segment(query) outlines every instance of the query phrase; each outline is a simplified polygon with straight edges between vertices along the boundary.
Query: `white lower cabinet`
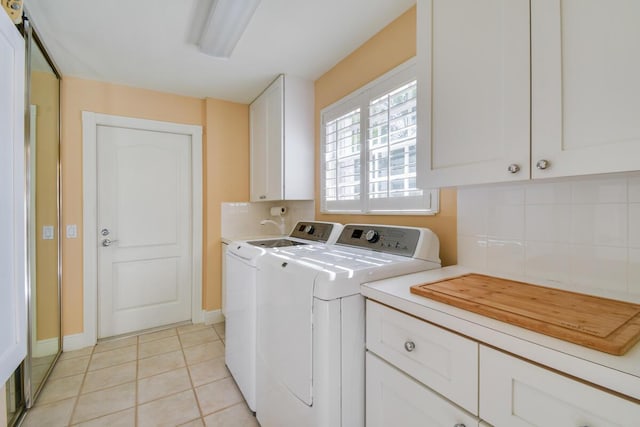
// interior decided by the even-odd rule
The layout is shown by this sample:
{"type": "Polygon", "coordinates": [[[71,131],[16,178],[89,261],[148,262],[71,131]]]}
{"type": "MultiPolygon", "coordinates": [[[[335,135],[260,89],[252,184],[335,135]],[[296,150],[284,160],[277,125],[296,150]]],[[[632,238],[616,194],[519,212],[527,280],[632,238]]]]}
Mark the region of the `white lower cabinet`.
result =
{"type": "Polygon", "coordinates": [[[366,309],[366,345],[369,350],[458,405],[474,414],[478,414],[478,343],[372,301],[368,299],[366,309]]]}
{"type": "Polygon", "coordinates": [[[414,427],[463,427],[480,426],[478,419],[450,402],[415,380],[393,367],[370,352],[366,354],[366,427],[387,427],[391,426],[414,427]]]}
{"type": "Polygon", "coordinates": [[[475,340],[368,299],[366,306],[366,423],[368,427],[388,426],[515,427],[640,427],[640,404],[588,384],[482,344],[475,340]]]}
{"type": "Polygon", "coordinates": [[[528,426],[606,427],[613,426],[636,427],[640,425],[640,405],[538,366],[487,347],[480,345],[480,417],[496,426],[507,426],[511,427],[528,426]]]}

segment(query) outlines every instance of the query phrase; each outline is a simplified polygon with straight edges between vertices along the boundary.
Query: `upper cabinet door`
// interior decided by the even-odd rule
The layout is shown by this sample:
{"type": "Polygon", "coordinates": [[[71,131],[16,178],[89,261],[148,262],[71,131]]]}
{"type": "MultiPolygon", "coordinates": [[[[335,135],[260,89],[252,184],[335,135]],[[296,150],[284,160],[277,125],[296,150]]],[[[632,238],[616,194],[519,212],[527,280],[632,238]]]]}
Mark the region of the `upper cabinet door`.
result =
{"type": "Polygon", "coordinates": [[[532,177],[536,178],[640,170],[640,2],[632,0],[531,0],[532,70],[532,177]],[[546,168],[538,169],[535,165],[546,159],[546,168]]]}
{"type": "Polygon", "coordinates": [[[295,77],[281,75],[250,105],[250,153],[251,160],[250,197],[251,201],[298,200],[313,200],[314,166],[313,162],[314,148],[314,103],[313,82],[295,77]]]}
{"type": "Polygon", "coordinates": [[[284,100],[282,75],[264,91],[250,106],[250,135],[251,181],[250,197],[252,201],[280,200],[284,198],[283,189],[283,104],[284,100]]]}
{"type": "Polygon", "coordinates": [[[24,84],[25,64],[25,42],[14,25],[4,11],[0,9],[0,109],[0,188],[0,385],[5,382],[25,357],[27,344],[26,313],[26,241],[25,208],[26,200],[25,191],[24,110],[25,88],[24,84]]]}
{"type": "Polygon", "coordinates": [[[427,150],[421,154],[421,163],[428,166],[422,183],[425,188],[529,179],[530,115],[530,65],[529,0],[418,0],[417,40],[419,107],[419,138],[427,138],[427,150]]]}

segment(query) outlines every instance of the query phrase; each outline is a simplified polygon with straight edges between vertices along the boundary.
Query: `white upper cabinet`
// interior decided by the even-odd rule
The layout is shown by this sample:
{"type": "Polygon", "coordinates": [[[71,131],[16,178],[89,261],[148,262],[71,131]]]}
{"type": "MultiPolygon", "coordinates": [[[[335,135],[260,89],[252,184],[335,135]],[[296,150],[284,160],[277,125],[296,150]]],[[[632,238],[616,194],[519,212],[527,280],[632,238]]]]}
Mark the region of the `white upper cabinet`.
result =
{"type": "Polygon", "coordinates": [[[640,2],[627,0],[418,0],[418,42],[421,137],[428,139],[429,150],[420,157],[426,166],[424,187],[435,187],[640,170],[640,6],[640,2]]]}
{"type": "Polygon", "coordinates": [[[426,166],[424,188],[525,179],[529,179],[530,111],[530,69],[529,0],[418,0],[418,60],[419,138],[427,138],[427,152],[420,156],[426,166]]]}
{"type": "Polygon", "coordinates": [[[532,0],[531,4],[532,72],[532,177],[537,178],[640,170],[640,2],[631,0],[532,0]],[[547,161],[547,169],[537,169],[536,164],[543,159],[547,161]]]}
{"type": "Polygon", "coordinates": [[[250,197],[251,201],[292,200],[309,200],[314,198],[314,128],[313,124],[314,106],[313,82],[281,75],[250,105],[250,148],[251,162],[250,197]]]}
{"type": "Polygon", "coordinates": [[[26,218],[24,129],[25,71],[25,42],[15,26],[3,10],[0,10],[0,105],[0,184],[0,384],[4,384],[9,377],[25,357],[27,344],[26,283],[26,218]]]}

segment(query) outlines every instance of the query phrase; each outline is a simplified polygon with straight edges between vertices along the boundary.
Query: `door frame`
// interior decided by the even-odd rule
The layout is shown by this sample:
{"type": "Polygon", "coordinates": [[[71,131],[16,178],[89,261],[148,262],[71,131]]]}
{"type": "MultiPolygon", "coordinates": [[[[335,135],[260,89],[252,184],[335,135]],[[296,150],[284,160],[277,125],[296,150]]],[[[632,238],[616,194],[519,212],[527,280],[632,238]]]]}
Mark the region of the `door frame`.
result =
{"type": "Polygon", "coordinates": [[[84,342],[85,346],[94,345],[97,341],[98,315],[97,289],[97,266],[98,250],[97,243],[98,237],[96,232],[97,228],[97,126],[108,126],[173,133],[191,136],[191,163],[192,183],[191,196],[192,218],[192,263],[191,267],[192,287],[191,319],[193,323],[201,323],[204,319],[204,311],[202,307],[202,244],[203,238],[202,191],[203,187],[202,142],[202,127],[197,125],[189,125],[82,111],[83,149],[83,274],[83,312],[84,342]]]}

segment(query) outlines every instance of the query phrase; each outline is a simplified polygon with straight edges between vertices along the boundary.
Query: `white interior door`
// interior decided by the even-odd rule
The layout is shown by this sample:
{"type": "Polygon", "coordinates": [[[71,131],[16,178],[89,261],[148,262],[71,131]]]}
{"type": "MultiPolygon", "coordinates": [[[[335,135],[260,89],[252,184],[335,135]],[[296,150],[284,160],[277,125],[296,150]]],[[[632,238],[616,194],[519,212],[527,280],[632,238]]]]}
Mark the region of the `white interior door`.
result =
{"type": "Polygon", "coordinates": [[[102,338],[191,319],[192,262],[191,139],[189,135],[123,127],[98,125],[96,130],[97,172],[98,315],[98,337],[102,338]]]}

